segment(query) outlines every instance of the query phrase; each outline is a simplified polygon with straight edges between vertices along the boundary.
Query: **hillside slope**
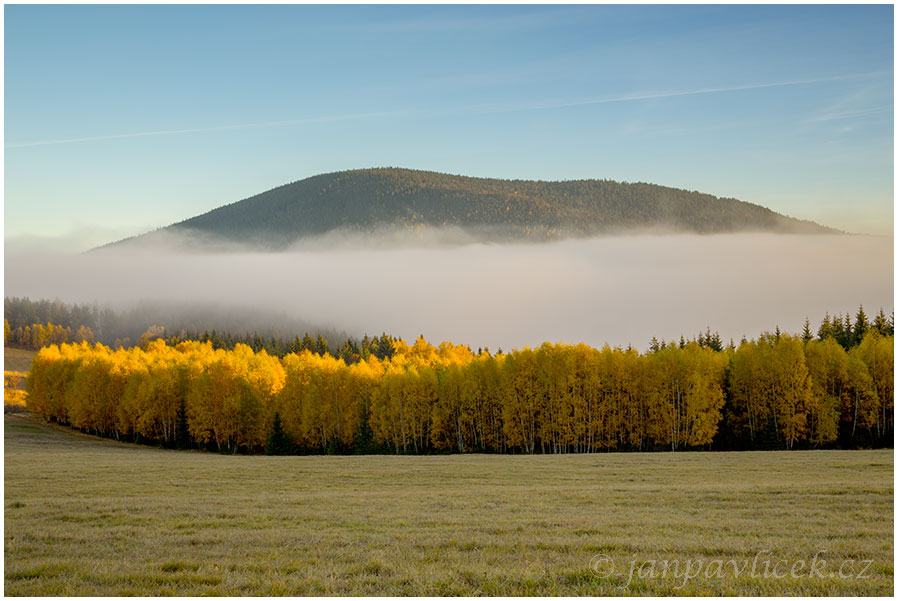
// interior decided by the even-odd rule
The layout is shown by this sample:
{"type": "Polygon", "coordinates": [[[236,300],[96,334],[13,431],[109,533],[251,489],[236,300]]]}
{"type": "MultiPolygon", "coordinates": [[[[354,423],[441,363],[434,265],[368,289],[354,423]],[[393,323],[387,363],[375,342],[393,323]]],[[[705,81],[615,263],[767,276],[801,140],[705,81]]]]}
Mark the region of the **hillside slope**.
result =
{"type": "Polygon", "coordinates": [[[823,233],[836,231],[819,225],[787,217],[761,206],[733,199],[644,183],[620,183],[608,180],[582,180],[557,182],[487,179],[395,168],[377,168],[324,174],[287,184],[175,224],[159,231],[196,235],[206,241],[258,244],[268,248],[283,248],[297,240],[335,230],[365,231],[377,228],[406,228],[455,226],[474,232],[478,237],[495,240],[526,239],[535,240],[596,235],[629,229],[658,228],[697,233],[756,231],[823,233]]]}

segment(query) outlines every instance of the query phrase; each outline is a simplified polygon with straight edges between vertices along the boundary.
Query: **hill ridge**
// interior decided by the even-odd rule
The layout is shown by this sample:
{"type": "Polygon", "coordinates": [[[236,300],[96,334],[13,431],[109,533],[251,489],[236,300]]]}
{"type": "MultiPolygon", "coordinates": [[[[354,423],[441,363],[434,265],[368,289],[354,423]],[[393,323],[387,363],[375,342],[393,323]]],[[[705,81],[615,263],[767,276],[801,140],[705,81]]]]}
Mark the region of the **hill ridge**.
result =
{"type": "Polygon", "coordinates": [[[324,234],[335,230],[368,231],[383,228],[457,227],[473,232],[476,237],[494,241],[541,240],[601,235],[623,230],[658,228],[695,233],[718,233],[744,231],[765,231],[795,233],[837,233],[837,230],[777,213],[766,207],[736,199],[643,182],[620,182],[608,179],[538,180],[488,178],[395,167],[377,167],[325,173],[290,182],[145,234],[113,243],[122,244],[164,232],[185,234],[214,242],[258,245],[265,248],[282,249],[301,239],[324,234]]]}

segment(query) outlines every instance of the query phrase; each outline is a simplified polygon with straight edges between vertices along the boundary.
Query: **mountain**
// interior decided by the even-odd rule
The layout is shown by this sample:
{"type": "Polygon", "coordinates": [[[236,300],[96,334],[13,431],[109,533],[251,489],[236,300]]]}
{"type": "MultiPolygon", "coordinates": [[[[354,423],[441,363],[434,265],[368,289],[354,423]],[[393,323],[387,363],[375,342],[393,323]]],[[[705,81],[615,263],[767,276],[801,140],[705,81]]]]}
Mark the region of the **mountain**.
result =
{"type": "Polygon", "coordinates": [[[645,183],[622,183],[606,180],[540,181],[488,179],[396,168],[375,168],[323,174],[287,184],[144,235],[114,243],[121,244],[169,233],[186,234],[188,239],[202,240],[204,244],[247,244],[280,250],[299,240],[337,230],[356,232],[389,229],[413,230],[427,226],[439,227],[456,226],[483,240],[538,240],[599,235],[621,231],[650,228],[705,234],[744,231],[764,231],[790,233],[836,233],[836,230],[776,213],[767,208],[739,200],[645,183]]]}

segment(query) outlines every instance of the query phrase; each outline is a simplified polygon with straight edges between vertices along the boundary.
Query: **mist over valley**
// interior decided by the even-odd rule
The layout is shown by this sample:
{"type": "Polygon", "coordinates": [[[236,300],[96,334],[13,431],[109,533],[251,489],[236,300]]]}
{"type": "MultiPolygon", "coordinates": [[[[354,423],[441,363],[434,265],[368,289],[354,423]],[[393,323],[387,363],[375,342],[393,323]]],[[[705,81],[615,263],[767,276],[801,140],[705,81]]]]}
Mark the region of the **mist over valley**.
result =
{"type": "Polygon", "coordinates": [[[645,349],[652,337],[675,340],[707,329],[717,330],[725,341],[757,336],[763,330],[799,331],[807,315],[814,324],[828,312],[853,312],[861,302],[871,313],[882,306],[888,315],[893,307],[892,237],[753,233],[706,235],[648,233],[530,243],[486,244],[469,239],[462,245],[463,232],[423,227],[410,235],[379,236],[330,234],[284,252],[183,252],[184,243],[171,233],[166,245],[112,247],[87,253],[6,251],[5,296],[57,299],[70,303],[97,303],[124,311],[140,307],[174,327],[182,316],[204,314],[209,327],[280,332],[289,336],[291,327],[345,332],[353,336],[386,332],[411,340],[421,334],[434,343],[446,340],[494,350],[536,346],[545,341],[582,342],[597,347],[607,344],[645,349]]]}

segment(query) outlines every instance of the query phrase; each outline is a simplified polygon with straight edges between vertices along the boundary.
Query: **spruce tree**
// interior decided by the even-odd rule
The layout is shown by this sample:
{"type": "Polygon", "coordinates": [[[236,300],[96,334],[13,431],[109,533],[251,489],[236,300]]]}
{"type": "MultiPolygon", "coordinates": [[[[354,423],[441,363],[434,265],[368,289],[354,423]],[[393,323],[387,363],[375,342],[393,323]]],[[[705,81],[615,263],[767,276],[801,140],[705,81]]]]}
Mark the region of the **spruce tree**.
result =
{"type": "Polygon", "coordinates": [[[823,341],[828,337],[833,335],[832,330],[832,324],[831,319],[829,313],[825,313],[825,317],[824,317],[818,330],[818,340],[823,341]]]}
{"type": "Polygon", "coordinates": [[[265,455],[286,455],[291,454],[292,446],[289,438],[283,430],[279,413],[277,411],[274,416],[272,428],[265,450],[265,455]]]}
{"type": "Polygon", "coordinates": [[[841,335],[838,341],[847,351],[854,345],[854,337],[850,313],[847,312],[843,320],[841,335]]]}
{"type": "Polygon", "coordinates": [[[323,357],[330,354],[330,351],[328,343],[320,333],[317,337],[315,345],[315,352],[323,357]]]}
{"type": "Polygon", "coordinates": [[[177,418],[177,422],[175,440],[176,448],[183,449],[189,448],[191,444],[191,440],[188,426],[188,422],[186,412],[186,404],[184,398],[181,399],[177,418]]]}
{"type": "Polygon", "coordinates": [[[802,334],[802,339],[805,344],[811,341],[813,336],[810,330],[810,323],[808,317],[806,317],[804,326],[802,334]]]}
{"type": "Polygon", "coordinates": [[[882,307],[881,307],[878,313],[875,317],[872,326],[875,329],[882,335],[887,335],[889,325],[886,317],[882,307]]]}
{"type": "Polygon", "coordinates": [[[723,346],[720,335],[717,331],[713,334],[709,334],[707,329],[707,334],[706,338],[708,347],[717,352],[721,351],[723,348],[723,346]]]}
{"type": "Polygon", "coordinates": [[[393,342],[390,338],[386,333],[382,333],[378,343],[380,353],[382,354],[381,359],[390,359],[394,354],[394,349],[393,342]]]}
{"type": "Polygon", "coordinates": [[[860,304],[856,317],[856,321],[852,331],[853,339],[853,346],[859,344],[868,330],[869,326],[865,312],[860,304]]]}
{"type": "Polygon", "coordinates": [[[307,331],[302,340],[302,350],[307,350],[311,352],[315,352],[315,343],[307,331]]]}

